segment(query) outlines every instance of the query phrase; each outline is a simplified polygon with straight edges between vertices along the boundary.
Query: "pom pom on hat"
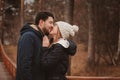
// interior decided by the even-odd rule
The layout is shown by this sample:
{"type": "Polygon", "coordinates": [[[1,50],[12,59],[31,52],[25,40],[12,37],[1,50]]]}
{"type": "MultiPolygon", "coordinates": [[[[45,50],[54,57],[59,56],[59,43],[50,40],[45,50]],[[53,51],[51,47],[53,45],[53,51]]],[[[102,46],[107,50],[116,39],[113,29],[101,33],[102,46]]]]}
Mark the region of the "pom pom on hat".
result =
{"type": "Polygon", "coordinates": [[[78,32],[79,28],[77,25],[73,25],[72,27],[75,32],[78,32]]]}
{"type": "Polygon", "coordinates": [[[55,23],[58,27],[63,38],[67,39],[68,38],[71,36],[73,37],[75,34],[75,32],[78,32],[79,28],[78,26],[74,25],[73,26],[66,22],[60,21],[59,21],[55,23]]]}

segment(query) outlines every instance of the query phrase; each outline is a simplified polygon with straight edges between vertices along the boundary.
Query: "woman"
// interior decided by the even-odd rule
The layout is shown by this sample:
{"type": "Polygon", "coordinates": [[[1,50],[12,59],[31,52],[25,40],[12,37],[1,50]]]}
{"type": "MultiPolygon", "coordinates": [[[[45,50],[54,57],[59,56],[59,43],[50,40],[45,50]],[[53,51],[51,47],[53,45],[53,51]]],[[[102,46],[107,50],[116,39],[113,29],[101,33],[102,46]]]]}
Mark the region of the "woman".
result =
{"type": "Polygon", "coordinates": [[[68,69],[69,63],[69,55],[74,55],[76,52],[76,45],[73,41],[69,40],[68,40],[71,35],[73,37],[78,30],[78,27],[77,26],[73,26],[67,23],[62,21],[59,21],[55,23],[55,25],[50,33],[50,34],[53,38],[53,43],[51,44],[49,44],[49,41],[47,37],[45,36],[43,39],[43,53],[42,60],[41,62],[43,66],[46,71],[46,80],[66,80],[66,77],[65,76],[68,69]]]}

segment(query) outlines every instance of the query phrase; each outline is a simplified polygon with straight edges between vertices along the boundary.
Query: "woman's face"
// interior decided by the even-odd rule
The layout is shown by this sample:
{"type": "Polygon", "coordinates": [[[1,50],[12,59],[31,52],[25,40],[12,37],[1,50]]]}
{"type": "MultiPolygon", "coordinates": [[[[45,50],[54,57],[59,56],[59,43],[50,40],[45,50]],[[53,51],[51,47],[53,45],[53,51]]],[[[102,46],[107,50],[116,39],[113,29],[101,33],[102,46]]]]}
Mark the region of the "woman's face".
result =
{"type": "Polygon", "coordinates": [[[57,25],[54,25],[53,29],[51,30],[50,35],[55,36],[58,34],[58,29],[57,25]]]}
{"type": "Polygon", "coordinates": [[[60,38],[60,34],[59,29],[57,25],[54,25],[53,29],[51,30],[50,35],[54,40],[52,41],[56,41],[60,38]]]}

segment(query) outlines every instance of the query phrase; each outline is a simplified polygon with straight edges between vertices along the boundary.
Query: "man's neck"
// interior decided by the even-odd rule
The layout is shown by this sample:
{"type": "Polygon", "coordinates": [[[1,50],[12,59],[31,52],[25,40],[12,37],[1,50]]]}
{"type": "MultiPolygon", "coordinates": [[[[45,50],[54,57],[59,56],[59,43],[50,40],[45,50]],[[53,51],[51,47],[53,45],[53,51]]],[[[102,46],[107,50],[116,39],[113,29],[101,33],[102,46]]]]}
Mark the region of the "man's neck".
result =
{"type": "Polygon", "coordinates": [[[35,27],[37,26],[33,24],[29,26],[33,27],[32,28],[38,31],[39,31],[37,27],[35,27]]]}
{"type": "Polygon", "coordinates": [[[43,37],[44,35],[44,31],[43,33],[42,29],[37,26],[33,24],[29,26],[33,27],[32,28],[42,33],[43,37]]]}
{"type": "Polygon", "coordinates": [[[36,26],[38,30],[42,32],[44,35],[44,33],[41,27],[39,25],[37,26],[36,26]]]}

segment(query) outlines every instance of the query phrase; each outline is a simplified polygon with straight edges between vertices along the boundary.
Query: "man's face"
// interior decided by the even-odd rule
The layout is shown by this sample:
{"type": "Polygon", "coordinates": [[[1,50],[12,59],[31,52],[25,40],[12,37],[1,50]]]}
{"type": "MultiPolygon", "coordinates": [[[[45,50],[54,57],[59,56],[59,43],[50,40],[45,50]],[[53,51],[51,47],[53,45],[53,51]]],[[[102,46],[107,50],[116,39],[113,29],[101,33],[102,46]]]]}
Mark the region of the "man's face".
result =
{"type": "Polygon", "coordinates": [[[53,28],[53,22],[54,22],[52,17],[48,17],[48,19],[44,22],[43,27],[43,31],[45,35],[49,35],[49,34],[53,28]]]}

